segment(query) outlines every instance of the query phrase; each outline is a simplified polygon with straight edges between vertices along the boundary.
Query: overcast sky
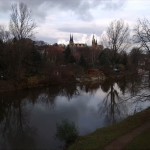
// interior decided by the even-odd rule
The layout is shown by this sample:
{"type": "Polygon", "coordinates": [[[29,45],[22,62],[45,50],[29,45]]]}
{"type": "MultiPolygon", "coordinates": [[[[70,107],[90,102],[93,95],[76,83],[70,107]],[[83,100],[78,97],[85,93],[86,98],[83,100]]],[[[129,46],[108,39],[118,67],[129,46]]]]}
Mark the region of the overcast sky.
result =
{"type": "Polygon", "coordinates": [[[36,22],[37,26],[36,30],[36,34],[35,36],[37,40],[43,40],[49,43],[64,43],[66,44],[69,40],[70,32],[74,35],[75,42],[81,42],[91,44],[92,34],[95,34],[99,41],[101,35],[106,29],[110,22],[115,19],[122,19],[129,24],[132,28],[136,22],[138,18],[145,18],[150,19],[150,0],[0,0],[0,23],[8,27],[10,12],[11,4],[16,2],[20,2],[22,1],[27,4],[32,12],[32,19],[36,22]]]}

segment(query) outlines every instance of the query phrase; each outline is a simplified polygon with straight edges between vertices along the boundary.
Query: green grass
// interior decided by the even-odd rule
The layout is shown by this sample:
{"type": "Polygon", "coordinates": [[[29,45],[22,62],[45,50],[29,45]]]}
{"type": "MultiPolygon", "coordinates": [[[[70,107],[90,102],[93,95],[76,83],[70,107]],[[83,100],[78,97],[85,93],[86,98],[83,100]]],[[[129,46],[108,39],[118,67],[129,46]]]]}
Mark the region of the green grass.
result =
{"type": "Polygon", "coordinates": [[[144,132],[133,140],[126,148],[126,150],[150,150],[150,129],[148,129],[148,130],[144,132]]]}
{"type": "Polygon", "coordinates": [[[104,147],[120,136],[131,131],[136,128],[140,126],[146,122],[150,121],[150,108],[146,110],[136,114],[136,115],[128,117],[128,118],[121,122],[112,126],[104,128],[98,129],[95,132],[85,136],[79,137],[74,144],[69,147],[69,150],[100,150],[104,149],[104,147]]]}

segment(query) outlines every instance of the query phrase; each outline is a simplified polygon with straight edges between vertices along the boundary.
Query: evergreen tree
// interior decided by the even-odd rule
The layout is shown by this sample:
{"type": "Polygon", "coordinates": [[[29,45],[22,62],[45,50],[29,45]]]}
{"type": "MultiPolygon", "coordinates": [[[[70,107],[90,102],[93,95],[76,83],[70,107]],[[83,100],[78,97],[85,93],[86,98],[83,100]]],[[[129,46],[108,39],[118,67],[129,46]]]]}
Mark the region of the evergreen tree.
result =
{"type": "Polygon", "coordinates": [[[85,68],[87,66],[85,58],[84,58],[82,54],[79,61],[79,65],[85,68]]]}
{"type": "Polygon", "coordinates": [[[68,45],[65,50],[64,54],[65,56],[64,55],[65,59],[65,62],[68,63],[69,61],[70,56],[71,54],[71,50],[69,45],[68,45]]]}
{"type": "Polygon", "coordinates": [[[108,55],[106,50],[105,50],[100,54],[98,60],[99,58],[99,62],[100,66],[109,66],[110,64],[109,56],[108,55]]]}
{"type": "Polygon", "coordinates": [[[65,57],[64,55],[65,59],[65,62],[68,63],[75,63],[76,61],[73,55],[72,55],[70,46],[68,45],[66,49],[65,50],[65,57]]]}

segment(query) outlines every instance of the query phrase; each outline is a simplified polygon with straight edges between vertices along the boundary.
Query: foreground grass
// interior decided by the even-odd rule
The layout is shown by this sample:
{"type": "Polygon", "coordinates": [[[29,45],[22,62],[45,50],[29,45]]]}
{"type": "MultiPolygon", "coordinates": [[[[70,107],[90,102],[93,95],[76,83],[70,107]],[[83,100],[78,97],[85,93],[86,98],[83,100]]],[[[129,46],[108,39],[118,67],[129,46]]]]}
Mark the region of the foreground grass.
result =
{"type": "Polygon", "coordinates": [[[150,129],[144,132],[133,140],[126,148],[125,150],[150,150],[150,129]]]}
{"type": "Polygon", "coordinates": [[[104,149],[104,147],[120,136],[127,133],[140,126],[146,122],[150,121],[150,108],[146,109],[146,110],[136,114],[136,115],[128,117],[128,118],[121,122],[112,126],[104,128],[98,129],[95,132],[88,135],[87,136],[79,137],[74,144],[69,147],[69,150],[100,150],[104,149]]]}

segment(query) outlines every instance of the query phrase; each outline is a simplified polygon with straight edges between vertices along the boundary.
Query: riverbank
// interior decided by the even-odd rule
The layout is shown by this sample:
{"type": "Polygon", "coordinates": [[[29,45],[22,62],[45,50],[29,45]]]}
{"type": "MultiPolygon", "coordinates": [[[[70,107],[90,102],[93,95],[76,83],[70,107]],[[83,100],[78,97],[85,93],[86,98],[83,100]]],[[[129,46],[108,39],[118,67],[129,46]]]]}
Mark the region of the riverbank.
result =
{"type": "Polygon", "coordinates": [[[95,72],[89,73],[84,73],[80,74],[80,73],[76,75],[76,74],[72,72],[61,76],[63,75],[55,75],[50,77],[48,76],[34,76],[28,77],[18,80],[0,80],[0,93],[3,92],[15,91],[20,90],[36,88],[40,87],[55,86],[66,86],[72,84],[78,84],[76,83],[82,84],[86,84],[84,85],[91,83],[91,84],[96,82],[97,83],[103,83],[104,81],[109,79],[114,80],[119,80],[125,77],[130,76],[132,75],[123,73],[117,74],[112,74],[106,75],[101,72],[95,74],[95,72]]]}
{"type": "Polygon", "coordinates": [[[63,79],[63,80],[59,78],[55,77],[56,78],[49,78],[41,76],[33,76],[31,77],[25,78],[21,80],[17,81],[18,80],[0,80],[0,93],[5,92],[16,91],[20,90],[36,88],[40,87],[55,86],[61,86],[73,84],[77,82],[75,78],[74,77],[70,77],[66,79],[63,79]]]}
{"type": "MultiPolygon", "coordinates": [[[[85,136],[79,137],[74,144],[69,147],[69,150],[102,150],[106,148],[106,146],[107,146],[115,140],[119,139],[119,138],[128,133],[129,133],[145,124],[149,123],[150,121],[150,108],[147,109],[141,112],[136,114],[136,115],[128,117],[128,118],[121,122],[117,124],[113,125],[112,126],[99,129],[98,128],[95,132],[85,136]]],[[[148,139],[145,138],[146,142],[148,139]]]]}
{"type": "MultiPolygon", "coordinates": [[[[113,73],[106,74],[102,72],[93,72],[93,68],[91,73],[86,72],[78,73],[78,74],[72,71],[68,72],[70,73],[64,71],[63,74],[56,75],[50,76],[38,75],[22,78],[24,79],[16,80],[18,79],[10,80],[0,80],[0,93],[5,92],[16,91],[20,90],[36,88],[52,86],[65,86],[78,84],[87,85],[94,85],[103,84],[106,80],[106,82],[113,81],[117,82],[121,80],[133,80],[133,74],[129,73],[130,72],[115,73],[111,72],[113,73]]],[[[134,73],[134,79],[136,75],[134,73]]]]}

